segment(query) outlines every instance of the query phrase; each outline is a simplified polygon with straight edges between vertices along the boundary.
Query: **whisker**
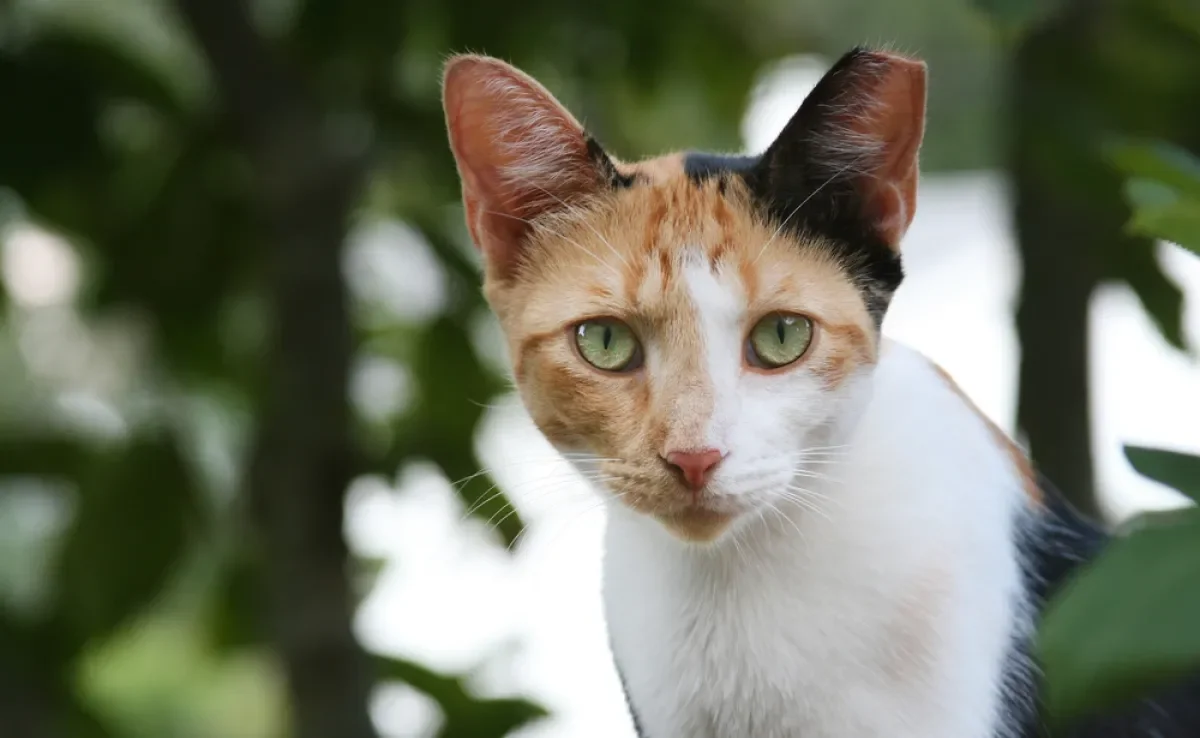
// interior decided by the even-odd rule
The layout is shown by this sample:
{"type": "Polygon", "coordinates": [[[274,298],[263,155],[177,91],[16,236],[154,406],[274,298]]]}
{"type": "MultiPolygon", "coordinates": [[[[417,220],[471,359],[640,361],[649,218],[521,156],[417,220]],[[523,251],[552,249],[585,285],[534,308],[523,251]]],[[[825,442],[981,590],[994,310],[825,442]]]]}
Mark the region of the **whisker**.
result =
{"type": "Polygon", "coordinates": [[[803,468],[796,468],[791,471],[791,475],[794,477],[810,478],[837,484],[843,484],[842,480],[823,473],[803,468]]]}
{"type": "Polygon", "coordinates": [[[832,500],[830,496],[814,490],[802,487],[793,483],[791,483],[785,487],[786,490],[802,494],[811,499],[815,499],[824,502],[828,502],[832,500]]]}
{"type": "Polygon", "coordinates": [[[789,486],[781,495],[782,498],[791,502],[802,508],[820,516],[831,523],[833,519],[817,504],[813,500],[811,491],[800,487],[789,486]]]}
{"type": "Polygon", "coordinates": [[[799,210],[828,185],[865,158],[866,153],[850,161],[832,174],[802,200],[780,224],[770,238],[766,241],[751,264],[756,264],[768,247],[778,236],[783,230],[789,221],[797,214],[799,210]]]}
{"type": "MultiPolygon", "coordinates": [[[[503,496],[508,496],[510,504],[515,506],[518,499],[529,500],[532,493],[528,490],[526,485],[515,485],[513,489],[504,489],[500,482],[494,482],[482,497],[469,507],[462,516],[462,520],[465,520],[480,509],[495,500],[503,496]]],[[[538,492],[544,490],[556,490],[561,489],[561,485],[578,478],[579,474],[559,474],[537,479],[538,485],[532,492],[538,492]]]]}
{"type": "Polygon", "coordinates": [[[800,538],[804,539],[804,534],[795,521],[778,509],[777,505],[773,502],[766,504],[766,508],[775,514],[775,516],[791,525],[800,538]]]}
{"type": "MultiPolygon", "coordinates": [[[[555,237],[561,238],[590,256],[599,264],[610,269],[615,276],[620,276],[619,272],[613,266],[582,244],[566,235],[551,228],[543,223],[536,224],[528,219],[523,218],[514,215],[488,210],[487,213],[507,218],[528,224],[546,231],[555,237]]],[[[612,245],[606,243],[612,250],[612,245]]],[[[617,253],[614,248],[614,253],[617,253]]]]}
{"type": "Polygon", "coordinates": [[[472,504],[462,516],[462,520],[469,518],[474,512],[503,495],[507,496],[511,505],[515,508],[520,501],[531,501],[551,492],[561,489],[561,485],[574,481],[580,480],[593,484],[603,484],[611,480],[600,472],[571,470],[541,477],[528,484],[513,485],[511,489],[503,489],[499,482],[495,483],[484,493],[484,497],[472,504]]]}
{"type": "MultiPolygon", "coordinates": [[[[555,538],[550,540],[553,542],[566,528],[582,519],[587,515],[594,511],[603,507],[608,503],[602,498],[600,500],[589,505],[582,510],[578,511],[566,520],[561,522],[560,526],[555,538]]],[[[524,537],[531,528],[527,525],[513,540],[506,549],[510,554],[524,537]]]]}
{"type": "MultiPolygon", "coordinates": [[[[582,222],[607,246],[614,256],[621,260],[622,264],[628,267],[630,262],[612,246],[612,245],[588,219],[583,219],[582,222]]],[[[553,193],[546,190],[535,183],[527,181],[526,183],[536,188],[552,198],[565,207],[572,208],[559,197],[553,193]]]]}
{"type": "Polygon", "coordinates": [[[476,478],[488,474],[494,475],[501,470],[507,470],[520,466],[539,464],[555,464],[561,461],[576,462],[589,461],[597,463],[618,462],[623,460],[613,458],[595,457],[585,454],[560,454],[556,454],[543,457],[510,460],[498,465],[488,465],[471,474],[452,482],[451,486],[458,488],[476,478]]]}

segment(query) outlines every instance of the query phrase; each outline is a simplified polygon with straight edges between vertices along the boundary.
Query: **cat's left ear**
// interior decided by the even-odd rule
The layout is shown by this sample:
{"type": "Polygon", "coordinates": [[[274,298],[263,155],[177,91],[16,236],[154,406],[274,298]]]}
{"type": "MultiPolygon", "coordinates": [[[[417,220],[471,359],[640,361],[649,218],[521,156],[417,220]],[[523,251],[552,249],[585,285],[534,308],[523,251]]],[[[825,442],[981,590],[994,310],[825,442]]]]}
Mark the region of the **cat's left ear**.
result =
{"type": "Polygon", "coordinates": [[[798,220],[815,223],[851,215],[895,252],[915,214],[918,174],[918,155],[924,132],[927,72],[925,63],[887,52],[856,49],[843,56],[815,87],[780,135],[764,154],[756,170],[756,188],[784,210],[803,209],[798,220]]]}

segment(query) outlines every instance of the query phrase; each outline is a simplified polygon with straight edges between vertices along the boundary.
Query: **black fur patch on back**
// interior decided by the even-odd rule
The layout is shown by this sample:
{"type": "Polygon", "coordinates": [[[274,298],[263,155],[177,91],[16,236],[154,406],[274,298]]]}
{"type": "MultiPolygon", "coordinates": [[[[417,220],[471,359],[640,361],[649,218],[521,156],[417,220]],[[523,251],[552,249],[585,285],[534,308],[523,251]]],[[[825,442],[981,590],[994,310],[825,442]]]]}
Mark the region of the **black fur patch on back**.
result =
{"type": "Polygon", "coordinates": [[[818,237],[826,243],[854,281],[878,327],[882,321],[893,294],[904,278],[900,256],[885,244],[861,216],[856,193],[848,183],[835,177],[822,180],[799,177],[781,179],[787,186],[779,187],[780,177],[768,178],[762,156],[733,156],[694,152],[684,154],[684,172],[697,183],[716,178],[738,177],[745,182],[756,202],[773,223],[800,239],[818,237]]]}
{"type": "MultiPolygon", "coordinates": [[[[1040,483],[1045,496],[1045,507],[1021,544],[1025,583],[1039,620],[1049,601],[1085,566],[1101,554],[1111,539],[1109,534],[1079,515],[1058,491],[1043,478],[1040,483]]],[[[1055,734],[1057,738],[1200,738],[1200,670],[1164,689],[1137,702],[1088,716],[1063,732],[1055,734]]],[[[1050,734],[1041,715],[1027,715],[1017,731],[999,734],[998,738],[1015,735],[1021,738],[1044,738],[1050,734]]],[[[1010,672],[1005,706],[1025,713],[1012,690],[1028,690],[1031,684],[1019,678],[1021,674],[1010,672]]],[[[1010,665],[1017,670],[1032,655],[1033,645],[1029,637],[1015,643],[1010,665]]]]}

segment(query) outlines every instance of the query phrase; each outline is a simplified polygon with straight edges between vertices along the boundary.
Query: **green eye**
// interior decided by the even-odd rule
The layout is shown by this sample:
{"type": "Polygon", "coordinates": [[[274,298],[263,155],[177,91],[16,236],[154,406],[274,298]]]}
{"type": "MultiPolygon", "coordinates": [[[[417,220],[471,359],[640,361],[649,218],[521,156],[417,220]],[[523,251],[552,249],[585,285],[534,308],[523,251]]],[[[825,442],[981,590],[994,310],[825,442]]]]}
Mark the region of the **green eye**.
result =
{"type": "Polygon", "coordinates": [[[580,323],[574,331],[576,345],[582,358],[590,364],[602,370],[614,372],[628,371],[637,368],[641,359],[641,349],[637,339],[630,328],[621,322],[611,319],[596,319],[580,323]]]}
{"type": "Polygon", "coordinates": [[[793,363],[803,355],[812,341],[813,329],[811,321],[807,318],[795,315],[776,313],[762,318],[750,332],[747,350],[748,358],[753,365],[769,369],[778,368],[793,363]]]}

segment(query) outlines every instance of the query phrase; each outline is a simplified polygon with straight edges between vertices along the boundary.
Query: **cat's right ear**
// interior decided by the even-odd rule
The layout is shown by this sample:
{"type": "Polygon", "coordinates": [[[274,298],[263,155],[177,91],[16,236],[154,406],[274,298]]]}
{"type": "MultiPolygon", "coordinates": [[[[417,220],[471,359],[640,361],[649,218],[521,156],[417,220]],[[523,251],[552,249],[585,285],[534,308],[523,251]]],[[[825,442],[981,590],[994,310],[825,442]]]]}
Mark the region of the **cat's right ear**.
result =
{"type": "Polygon", "coordinates": [[[510,274],[521,264],[523,243],[534,221],[547,213],[564,208],[597,191],[617,173],[612,162],[572,116],[544,87],[523,72],[495,58],[472,55],[453,56],[444,69],[443,102],[451,146],[461,179],[466,218],[471,237],[483,253],[489,274],[502,277],[510,274]]]}
{"type": "Polygon", "coordinates": [[[891,53],[856,49],[844,55],[820,81],[763,156],[755,174],[757,187],[786,213],[803,210],[796,222],[820,223],[824,219],[847,216],[853,218],[895,252],[914,215],[918,180],[918,156],[923,136],[926,98],[926,65],[922,62],[891,53]]]}

